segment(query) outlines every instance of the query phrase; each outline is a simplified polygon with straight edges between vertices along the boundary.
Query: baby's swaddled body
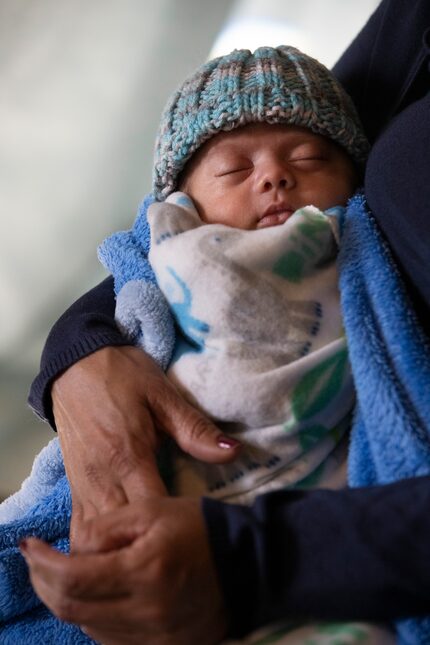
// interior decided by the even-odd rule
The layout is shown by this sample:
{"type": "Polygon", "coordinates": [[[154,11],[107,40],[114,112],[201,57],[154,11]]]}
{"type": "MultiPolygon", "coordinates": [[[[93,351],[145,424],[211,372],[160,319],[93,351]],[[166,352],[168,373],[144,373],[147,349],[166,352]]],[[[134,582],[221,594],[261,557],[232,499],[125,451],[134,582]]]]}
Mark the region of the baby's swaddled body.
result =
{"type": "Polygon", "coordinates": [[[346,484],[346,442],[341,440],[349,426],[354,394],[341,318],[336,268],[338,212],[323,213],[314,207],[301,208],[280,226],[254,230],[241,230],[218,224],[203,224],[190,198],[183,193],[174,193],[165,202],[151,205],[148,215],[151,232],[150,262],[178,325],[178,341],[168,374],[187,399],[209,416],[226,432],[241,440],[244,447],[239,459],[232,464],[220,466],[200,463],[184,455],[178,455],[175,461],[176,479],[175,491],[179,494],[206,494],[231,502],[249,503],[259,494],[273,489],[299,485],[340,487],[346,484]]]}

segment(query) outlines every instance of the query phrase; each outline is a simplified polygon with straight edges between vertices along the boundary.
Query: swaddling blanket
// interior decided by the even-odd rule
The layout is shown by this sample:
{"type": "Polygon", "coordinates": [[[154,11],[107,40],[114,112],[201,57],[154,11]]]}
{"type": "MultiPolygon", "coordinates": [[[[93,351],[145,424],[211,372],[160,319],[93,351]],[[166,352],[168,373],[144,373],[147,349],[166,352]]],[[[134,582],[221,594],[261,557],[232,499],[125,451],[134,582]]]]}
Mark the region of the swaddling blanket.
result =
{"type": "Polygon", "coordinates": [[[241,456],[232,466],[204,465],[188,458],[180,460],[177,470],[177,491],[183,494],[206,494],[236,502],[248,502],[262,492],[304,481],[312,475],[316,485],[339,474],[339,453],[332,454],[349,423],[349,414],[355,401],[340,311],[336,264],[337,248],[337,218],[335,214],[325,214],[313,207],[301,208],[282,225],[258,230],[241,230],[218,224],[204,224],[190,198],[183,193],[174,193],[165,202],[153,204],[147,211],[152,240],[149,258],[159,286],[168,302],[180,332],[172,361],[167,373],[184,395],[227,432],[236,435],[245,446],[241,456]]]}

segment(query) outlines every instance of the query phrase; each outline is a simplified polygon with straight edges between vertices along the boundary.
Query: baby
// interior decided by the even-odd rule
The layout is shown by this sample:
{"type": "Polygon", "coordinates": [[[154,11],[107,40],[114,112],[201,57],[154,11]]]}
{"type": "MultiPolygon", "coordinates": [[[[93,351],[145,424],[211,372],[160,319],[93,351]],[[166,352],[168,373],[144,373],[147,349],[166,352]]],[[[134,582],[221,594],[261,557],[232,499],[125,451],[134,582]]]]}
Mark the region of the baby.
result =
{"type": "MultiPolygon", "coordinates": [[[[149,260],[176,322],[176,347],[167,372],[185,397],[243,443],[241,457],[229,466],[199,464],[187,457],[175,457],[175,492],[179,494],[208,494],[227,501],[248,503],[264,491],[287,486],[345,486],[346,443],[341,441],[349,427],[354,395],[339,304],[336,263],[342,208],[357,186],[360,168],[366,156],[367,143],[351,101],[329,71],[315,60],[290,47],[262,48],[255,51],[238,50],[205,64],[177,90],[164,111],[157,141],[153,189],[157,201],[147,211],[151,238],[149,260]]],[[[118,253],[118,233],[103,243],[99,255],[120,286],[117,302],[117,319],[121,328],[154,356],[165,340],[160,333],[155,341],[157,324],[151,318],[152,306],[133,269],[124,279],[129,263],[126,246],[118,253]]],[[[132,253],[142,234],[142,222],[136,221],[132,253]]]]}

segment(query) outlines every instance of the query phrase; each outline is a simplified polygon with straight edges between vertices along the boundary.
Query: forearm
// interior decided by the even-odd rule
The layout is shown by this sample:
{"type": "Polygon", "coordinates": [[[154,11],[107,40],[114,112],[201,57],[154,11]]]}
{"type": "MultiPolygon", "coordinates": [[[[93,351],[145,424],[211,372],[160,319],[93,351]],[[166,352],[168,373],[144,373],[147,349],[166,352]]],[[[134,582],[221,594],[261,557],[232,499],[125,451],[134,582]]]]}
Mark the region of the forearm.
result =
{"type": "Polygon", "coordinates": [[[110,276],[76,301],[60,318],[53,327],[46,341],[41,360],[40,371],[32,384],[29,395],[29,403],[38,416],[47,421],[55,428],[52,411],[51,390],[52,382],[66,369],[82,358],[103,347],[110,345],[125,345],[130,343],[120,333],[115,324],[114,318],[115,302],[113,287],[113,280],[110,276]]]}
{"type": "Polygon", "coordinates": [[[401,617],[428,613],[430,608],[430,561],[428,557],[428,544],[430,537],[430,521],[428,511],[430,500],[430,478],[426,477],[402,482],[387,486],[334,492],[323,490],[309,492],[283,491],[260,497],[251,508],[229,505],[207,499],[202,504],[215,561],[229,614],[232,634],[239,636],[260,625],[279,619],[354,620],[389,620],[401,617]]]}

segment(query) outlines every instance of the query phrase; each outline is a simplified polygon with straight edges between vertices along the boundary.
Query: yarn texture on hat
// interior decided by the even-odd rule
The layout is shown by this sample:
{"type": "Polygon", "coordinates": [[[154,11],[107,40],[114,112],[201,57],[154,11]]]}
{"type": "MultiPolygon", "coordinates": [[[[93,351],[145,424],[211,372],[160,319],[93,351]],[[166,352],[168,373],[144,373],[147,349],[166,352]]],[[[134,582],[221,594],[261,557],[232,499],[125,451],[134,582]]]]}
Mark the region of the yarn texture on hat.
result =
{"type": "Polygon", "coordinates": [[[247,49],[235,50],[230,54],[212,60],[205,64],[183,83],[170,99],[163,113],[156,143],[154,165],[153,192],[157,200],[163,200],[176,189],[178,177],[186,162],[203,143],[221,131],[228,131],[250,123],[286,124],[305,127],[338,143],[359,164],[365,161],[369,146],[356,111],[351,99],[331,72],[316,60],[289,46],[281,46],[276,48],[261,47],[253,53],[247,49]]]}

